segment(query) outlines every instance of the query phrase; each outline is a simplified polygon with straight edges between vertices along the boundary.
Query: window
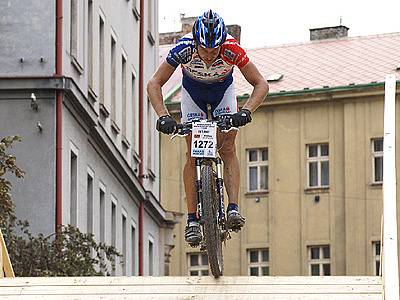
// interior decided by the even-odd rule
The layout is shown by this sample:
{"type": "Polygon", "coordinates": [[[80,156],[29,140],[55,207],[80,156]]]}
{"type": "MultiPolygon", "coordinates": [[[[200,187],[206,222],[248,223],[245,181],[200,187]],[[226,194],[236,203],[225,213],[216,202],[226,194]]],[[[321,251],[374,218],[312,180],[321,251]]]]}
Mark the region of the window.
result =
{"type": "Polygon", "coordinates": [[[314,276],[324,276],[331,275],[330,251],[330,246],[312,246],[308,247],[308,259],[309,271],[309,275],[314,276]]]}
{"type": "Polygon", "coordinates": [[[116,203],[113,201],[111,201],[111,245],[114,247],[116,247],[116,203]]]}
{"type": "Polygon", "coordinates": [[[76,0],[71,0],[70,3],[70,53],[73,65],[82,75],[83,71],[83,64],[81,59],[83,56],[83,41],[84,39],[83,34],[84,34],[83,27],[84,29],[83,22],[83,13],[82,15],[83,7],[83,2],[76,0]]]}
{"type": "Polygon", "coordinates": [[[90,88],[93,89],[93,38],[93,0],[88,0],[88,32],[87,36],[88,46],[88,83],[90,88]]]}
{"type": "Polygon", "coordinates": [[[255,149],[247,150],[248,178],[248,192],[268,191],[268,149],[264,148],[262,149],[255,149]]]}
{"type": "Polygon", "coordinates": [[[137,21],[138,21],[140,16],[138,4],[139,6],[140,2],[141,1],[136,0],[132,0],[132,11],[134,16],[136,20],[137,21]]]}
{"type": "Polygon", "coordinates": [[[127,122],[128,120],[127,115],[128,111],[127,106],[127,91],[126,82],[127,78],[126,73],[126,59],[122,54],[121,80],[121,84],[122,88],[121,87],[122,98],[121,96],[122,102],[122,132],[124,137],[127,137],[127,122]]]}
{"type": "Polygon", "coordinates": [[[131,244],[130,248],[131,254],[131,274],[132,276],[137,275],[136,272],[136,234],[135,228],[132,224],[131,227],[131,244]]]}
{"type": "MultiPolygon", "coordinates": [[[[116,203],[113,201],[116,201],[114,197],[114,200],[111,201],[111,247],[112,245],[115,249],[116,247],[116,241],[117,229],[116,210],[117,210],[116,203]]],[[[112,275],[116,275],[114,267],[112,270],[112,275]]],[[[115,255],[114,258],[115,260],[115,255]]]]}
{"type": "Polygon", "coordinates": [[[149,267],[149,275],[152,276],[154,271],[153,268],[154,259],[153,255],[153,239],[152,241],[149,237],[148,251],[149,267]]]}
{"type": "Polygon", "coordinates": [[[379,241],[375,241],[377,242],[373,242],[373,246],[374,262],[373,260],[374,271],[373,275],[376,276],[381,276],[380,267],[380,262],[381,246],[381,242],[379,241]]]}
{"type": "Polygon", "coordinates": [[[93,233],[93,219],[94,215],[93,206],[93,188],[94,172],[89,169],[88,168],[87,181],[87,233],[93,233]]]}
{"type": "Polygon", "coordinates": [[[148,36],[149,40],[153,45],[155,44],[154,33],[154,20],[153,1],[155,0],[147,0],[148,6],[148,36]]]}
{"type": "Polygon", "coordinates": [[[307,162],[308,166],[307,168],[308,178],[308,187],[329,187],[329,144],[316,144],[314,145],[307,145],[307,162]]]}
{"type": "Polygon", "coordinates": [[[248,255],[248,275],[253,276],[266,276],[270,275],[269,268],[269,249],[250,249],[247,251],[248,255]]]}
{"type": "Polygon", "coordinates": [[[105,212],[105,202],[106,190],[104,186],[99,182],[100,187],[99,194],[99,200],[100,214],[99,218],[100,230],[100,242],[105,243],[105,221],[106,217],[105,212]]]}
{"type": "Polygon", "coordinates": [[[131,76],[131,92],[132,112],[133,127],[132,130],[132,140],[134,152],[139,153],[139,125],[140,127],[138,111],[139,113],[139,103],[138,99],[136,95],[136,82],[135,78],[137,77],[135,75],[132,71],[131,76]]]}
{"type": "Polygon", "coordinates": [[[100,71],[99,69],[100,81],[100,103],[104,104],[105,102],[105,45],[104,41],[105,39],[104,22],[102,18],[100,16],[99,21],[99,65],[100,71]]]}
{"type": "Polygon", "coordinates": [[[122,275],[125,276],[126,276],[127,258],[127,238],[126,221],[126,217],[123,213],[122,218],[122,252],[124,263],[123,261],[122,270],[122,275]]]}
{"type": "Polygon", "coordinates": [[[116,103],[117,105],[116,82],[117,78],[116,73],[116,43],[115,39],[111,36],[111,117],[114,122],[116,122],[116,110],[117,112],[116,103]]]}
{"type": "Polygon", "coordinates": [[[78,223],[78,153],[76,148],[71,144],[70,159],[70,224],[76,227],[77,227],[78,223]]]}
{"type": "MultiPolygon", "coordinates": [[[[156,151],[155,139],[156,135],[154,133],[155,130],[154,125],[156,123],[153,110],[149,100],[148,99],[147,111],[148,121],[147,126],[148,132],[147,153],[149,154],[147,157],[147,165],[150,176],[155,174],[155,168],[154,170],[155,165],[156,151]]],[[[154,179],[154,176],[151,176],[150,179],[154,179]]]]}
{"type": "Polygon", "coordinates": [[[383,181],[383,138],[375,138],[377,139],[372,139],[372,161],[373,173],[372,171],[373,177],[373,183],[382,183],[383,181]]]}
{"type": "Polygon", "coordinates": [[[208,257],[207,254],[203,253],[192,253],[188,254],[188,275],[191,276],[205,276],[209,275],[208,261],[208,257]]]}
{"type": "Polygon", "coordinates": [[[78,0],[71,0],[70,3],[70,51],[71,55],[75,57],[76,59],[78,56],[78,30],[79,26],[78,21],[79,19],[78,0]]]}

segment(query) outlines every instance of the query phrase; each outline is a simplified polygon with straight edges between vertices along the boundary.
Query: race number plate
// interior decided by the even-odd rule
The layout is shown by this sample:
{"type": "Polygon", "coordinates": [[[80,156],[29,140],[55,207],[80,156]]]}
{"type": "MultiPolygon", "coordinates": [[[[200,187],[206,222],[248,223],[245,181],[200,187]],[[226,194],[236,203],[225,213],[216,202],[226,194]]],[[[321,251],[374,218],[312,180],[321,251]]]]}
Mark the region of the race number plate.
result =
{"type": "Polygon", "coordinates": [[[216,158],[216,146],[217,142],[216,137],[216,131],[217,126],[215,123],[206,121],[202,121],[198,122],[194,122],[192,125],[192,132],[191,157],[203,157],[216,158]]]}

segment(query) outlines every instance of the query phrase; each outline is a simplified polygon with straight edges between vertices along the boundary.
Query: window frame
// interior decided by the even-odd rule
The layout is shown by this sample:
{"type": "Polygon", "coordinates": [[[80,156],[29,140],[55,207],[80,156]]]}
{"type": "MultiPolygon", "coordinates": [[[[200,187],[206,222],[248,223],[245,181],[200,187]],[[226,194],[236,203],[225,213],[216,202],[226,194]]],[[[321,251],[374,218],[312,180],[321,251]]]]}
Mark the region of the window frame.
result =
{"type": "Polygon", "coordinates": [[[306,147],[306,162],[307,184],[307,189],[329,188],[329,184],[330,178],[329,174],[330,172],[329,161],[330,163],[329,156],[329,143],[315,143],[313,144],[307,144],[306,147]],[[310,185],[310,163],[314,163],[315,161],[317,164],[317,185],[313,186],[310,185]],[[328,184],[326,185],[322,185],[321,180],[322,182],[322,168],[321,166],[322,162],[328,162],[328,184]],[[317,156],[315,157],[310,157],[310,146],[317,146],[317,156]],[[322,156],[321,153],[321,146],[325,146],[323,145],[328,145],[328,155],[326,156],[322,156]]]}
{"type": "MultiPolygon", "coordinates": [[[[208,263],[207,264],[203,264],[202,261],[202,257],[203,255],[207,256],[207,254],[206,253],[198,252],[189,252],[191,253],[187,253],[187,272],[188,276],[209,276],[209,267],[208,263]],[[191,266],[191,256],[194,256],[192,255],[196,255],[198,256],[197,261],[198,259],[198,265],[196,266],[191,266]],[[198,272],[197,275],[191,275],[191,272],[195,272],[197,271],[198,272]],[[203,271],[207,271],[207,274],[202,274],[203,271]]],[[[207,258],[207,262],[208,262],[208,257],[207,258]]]]}
{"type": "Polygon", "coordinates": [[[70,54],[71,62],[77,72],[81,75],[84,73],[84,45],[85,39],[84,26],[80,26],[85,24],[84,16],[85,10],[85,4],[83,1],[75,0],[71,0],[70,3],[69,14],[70,12],[70,28],[69,32],[70,44],[70,54]]]}
{"type": "Polygon", "coordinates": [[[253,268],[257,267],[258,269],[258,275],[257,276],[270,276],[270,268],[269,259],[270,255],[268,247],[266,248],[248,248],[247,251],[247,266],[248,276],[255,276],[257,275],[251,275],[251,268],[253,268]],[[251,251],[257,251],[258,258],[258,262],[251,262],[251,254],[250,256],[251,251]],[[263,262],[262,257],[262,252],[266,250],[268,254],[268,260],[263,262]],[[267,275],[263,275],[262,272],[262,268],[267,266],[268,270],[268,274],[267,275]]]}
{"type": "Polygon", "coordinates": [[[150,276],[154,276],[155,266],[155,259],[154,261],[155,253],[155,245],[154,238],[150,233],[148,236],[148,275],[150,276]]]}
{"type": "Polygon", "coordinates": [[[88,234],[94,234],[95,230],[94,226],[95,216],[94,210],[95,206],[95,173],[93,169],[89,166],[87,166],[87,175],[86,173],[87,181],[87,194],[86,192],[87,200],[86,198],[87,204],[87,230],[86,230],[88,234]],[[90,182],[91,186],[88,186],[90,182]]]}
{"type": "Polygon", "coordinates": [[[69,153],[69,202],[70,200],[69,207],[70,205],[69,214],[69,224],[74,225],[72,226],[78,227],[79,223],[79,216],[80,204],[79,206],[80,196],[79,187],[80,183],[79,168],[80,166],[79,149],[71,140],[69,143],[70,148],[69,153]]]}
{"type": "Polygon", "coordinates": [[[122,262],[122,267],[121,265],[122,271],[122,276],[126,276],[128,271],[127,270],[127,264],[128,258],[127,260],[128,246],[128,239],[127,235],[128,229],[127,231],[128,225],[128,219],[126,210],[122,207],[122,212],[120,216],[121,218],[121,250],[123,256],[124,257],[120,258],[120,262],[122,262]]]}
{"type": "Polygon", "coordinates": [[[373,276],[381,276],[381,267],[382,269],[381,260],[381,252],[382,250],[381,245],[381,241],[377,240],[372,242],[372,247],[373,247],[372,251],[373,255],[373,276]],[[376,246],[379,244],[380,253],[378,255],[376,252],[376,246]],[[376,263],[379,262],[379,268],[377,271],[377,268],[376,263]]]}
{"type": "Polygon", "coordinates": [[[118,57],[117,41],[117,37],[115,33],[111,29],[111,34],[109,42],[110,44],[110,54],[109,59],[111,68],[109,77],[110,81],[111,99],[111,123],[113,129],[119,134],[120,130],[117,124],[118,121],[117,118],[119,102],[118,88],[119,80],[117,71],[119,62],[118,57]]]}
{"type": "Polygon", "coordinates": [[[139,117],[139,111],[138,90],[138,86],[137,73],[133,65],[131,65],[130,72],[130,98],[128,97],[131,104],[131,108],[132,120],[130,128],[131,132],[130,135],[132,143],[132,156],[133,160],[132,165],[139,164],[139,132],[140,128],[139,117]]]}
{"type": "Polygon", "coordinates": [[[130,251],[129,249],[131,261],[130,263],[131,273],[132,276],[136,276],[138,273],[137,267],[136,254],[138,247],[136,240],[137,240],[137,233],[136,228],[137,230],[137,225],[133,218],[131,218],[130,227],[130,251]]]}
{"type": "Polygon", "coordinates": [[[132,12],[137,22],[138,20],[139,22],[140,16],[140,8],[138,6],[140,5],[140,1],[134,0],[132,0],[132,12]]]}
{"type": "Polygon", "coordinates": [[[130,117],[129,114],[130,110],[127,108],[129,107],[128,102],[129,97],[128,96],[127,79],[128,69],[128,64],[127,55],[123,48],[121,51],[121,70],[120,68],[121,76],[121,89],[122,121],[122,133],[124,138],[127,139],[128,137],[128,133],[127,135],[128,130],[130,117]]]}
{"type": "Polygon", "coordinates": [[[265,193],[269,191],[269,154],[268,147],[264,147],[266,148],[254,148],[246,149],[247,165],[247,193],[258,193],[260,192],[265,193]],[[250,188],[251,184],[250,175],[250,171],[251,167],[257,167],[257,189],[255,190],[251,190],[250,188]],[[266,167],[267,169],[267,179],[266,186],[267,184],[267,189],[262,189],[261,186],[261,167],[266,167]],[[250,161],[250,151],[257,151],[257,161],[250,161]],[[262,158],[262,151],[263,151],[266,150],[267,152],[267,160],[263,161],[262,158]]]}
{"type": "Polygon", "coordinates": [[[308,262],[307,260],[308,266],[308,275],[310,276],[332,276],[332,266],[331,257],[332,257],[330,245],[309,245],[307,248],[308,262]],[[319,258],[317,259],[312,259],[311,256],[311,249],[314,248],[319,248],[319,258]],[[312,265],[319,265],[319,275],[312,275],[312,265]],[[324,272],[323,266],[327,264],[329,264],[330,268],[330,273],[329,275],[325,275],[324,272]],[[330,248],[329,249],[329,258],[325,258],[323,254],[323,249],[326,247],[330,248]]]}
{"type": "Polygon", "coordinates": [[[154,0],[147,0],[147,36],[149,41],[151,45],[155,45],[155,29],[156,25],[155,20],[155,5],[154,0]]]}
{"type": "Polygon", "coordinates": [[[106,229],[107,231],[106,221],[107,215],[106,217],[107,209],[107,188],[105,184],[104,184],[100,179],[98,183],[99,187],[98,191],[99,197],[99,220],[98,218],[99,224],[99,241],[103,243],[106,243],[106,229]]]}
{"type": "Polygon", "coordinates": [[[372,138],[371,141],[371,147],[372,173],[372,184],[378,184],[376,185],[383,184],[383,152],[384,154],[383,147],[383,137],[379,137],[375,138],[372,138]],[[380,181],[376,180],[375,173],[376,167],[375,162],[375,158],[380,158],[378,157],[382,157],[382,180],[380,181]],[[375,151],[375,141],[379,141],[377,140],[382,140],[382,151],[375,151]]]}

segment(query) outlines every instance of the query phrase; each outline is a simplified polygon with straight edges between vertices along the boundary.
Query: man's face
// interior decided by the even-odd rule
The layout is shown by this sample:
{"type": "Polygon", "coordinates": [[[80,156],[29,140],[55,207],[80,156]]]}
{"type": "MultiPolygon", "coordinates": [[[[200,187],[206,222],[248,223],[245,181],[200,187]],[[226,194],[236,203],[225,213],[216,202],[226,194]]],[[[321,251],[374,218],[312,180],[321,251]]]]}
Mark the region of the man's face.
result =
{"type": "Polygon", "coordinates": [[[204,48],[200,46],[198,46],[198,53],[201,59],[208,65],[214,62],[218,56],[220,51],[220,47],[214,48],[204,48]]]}

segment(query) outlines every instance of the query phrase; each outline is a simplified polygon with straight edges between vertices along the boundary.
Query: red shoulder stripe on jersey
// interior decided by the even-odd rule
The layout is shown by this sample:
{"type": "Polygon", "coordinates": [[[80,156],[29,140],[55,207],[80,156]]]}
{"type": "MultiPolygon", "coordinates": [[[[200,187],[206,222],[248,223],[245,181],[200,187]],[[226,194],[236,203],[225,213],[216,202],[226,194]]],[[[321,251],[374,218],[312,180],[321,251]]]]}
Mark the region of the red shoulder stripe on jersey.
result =
{"type": "Polygon", "coordinates": [[[249,61],[249,59],[244,49],[239,45],[235,39],[231,38],[232,39],[227,39],[221,47],[221,55],[222,57],[227,63],[236,65],[240,68],[244,67],[249,61]]]}

